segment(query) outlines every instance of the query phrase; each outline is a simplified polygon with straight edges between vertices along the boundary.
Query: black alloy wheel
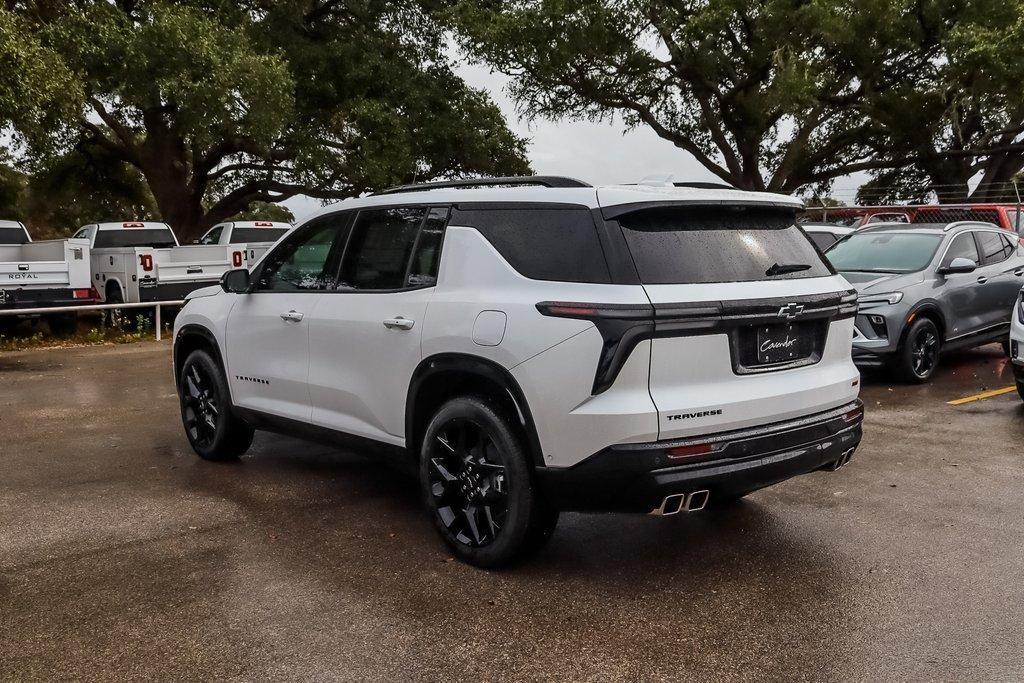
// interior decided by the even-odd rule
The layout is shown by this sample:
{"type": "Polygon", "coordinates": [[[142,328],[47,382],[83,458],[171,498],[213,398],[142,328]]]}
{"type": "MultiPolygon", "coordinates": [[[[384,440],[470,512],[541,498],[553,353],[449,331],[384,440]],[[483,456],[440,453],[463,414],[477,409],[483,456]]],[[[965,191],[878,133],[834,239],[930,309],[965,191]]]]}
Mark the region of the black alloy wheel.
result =
{"type": "Polygon", "coordinates": [[[183,385],[181,389],[184,425],[191,442],[199,448],[209,448],[217,437],[218,419],[221,408],[221,399],[216,385],[206,370],[198,363],[191,363],[186,367],[182,377],[183,385]]]}
{"type": "Polygon", "coordinates": [[[439,519],[451,536],[457,541],[470,547],[482,547],[493,543],[506,521],[508,506],[505,460],[492,435],[481,425],[467,418],[453,418],[444,423],[438,430],[430,447],[428,472],[430,490],[439,519]]]}
{"type": "Polygon", "coordinates": [[[904,342],[896,359],[899,371],[905,380],[912,383],[921,383],[927,381],[934,373],[939,363],[942,342],[940,333],[934,322],[926,318],[920,318],[915,320],[907,332],[904,342]]]}

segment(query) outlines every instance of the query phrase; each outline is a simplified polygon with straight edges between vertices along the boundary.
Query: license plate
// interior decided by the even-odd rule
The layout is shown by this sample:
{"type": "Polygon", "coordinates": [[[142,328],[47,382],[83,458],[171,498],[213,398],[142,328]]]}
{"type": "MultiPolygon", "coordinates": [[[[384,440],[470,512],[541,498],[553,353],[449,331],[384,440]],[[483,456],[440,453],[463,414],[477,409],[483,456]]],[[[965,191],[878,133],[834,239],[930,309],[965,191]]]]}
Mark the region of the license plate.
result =
{"type": "Polygon", "coordinates": [[[757,329],[757,359],[759,364],[768,364],[781,363],[798,359],[802,357],[802,346],[798,332],[791,324],[762,326],[757,329]]]}

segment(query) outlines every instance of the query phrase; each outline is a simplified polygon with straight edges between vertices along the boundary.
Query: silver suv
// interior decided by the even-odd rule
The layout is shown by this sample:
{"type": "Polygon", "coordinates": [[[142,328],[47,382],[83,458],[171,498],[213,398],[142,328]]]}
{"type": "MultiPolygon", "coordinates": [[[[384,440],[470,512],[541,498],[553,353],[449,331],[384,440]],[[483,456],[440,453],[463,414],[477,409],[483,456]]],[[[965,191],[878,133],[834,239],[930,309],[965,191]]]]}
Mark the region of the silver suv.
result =
{"type": "Polygon", "coordinates": [[[855,323],[853,361],[862,366],[888,365],[910,382],[926,382],[936,369],[941,351],[973,347],[996,341],[1007,342],[1013,305],[1024,280],[1024,260],[1017,236],[987,223],[960,222],[945,224],[874,224],[840,240],[825,253],[833,265],[859,292],[859,310],[855,323]]]}

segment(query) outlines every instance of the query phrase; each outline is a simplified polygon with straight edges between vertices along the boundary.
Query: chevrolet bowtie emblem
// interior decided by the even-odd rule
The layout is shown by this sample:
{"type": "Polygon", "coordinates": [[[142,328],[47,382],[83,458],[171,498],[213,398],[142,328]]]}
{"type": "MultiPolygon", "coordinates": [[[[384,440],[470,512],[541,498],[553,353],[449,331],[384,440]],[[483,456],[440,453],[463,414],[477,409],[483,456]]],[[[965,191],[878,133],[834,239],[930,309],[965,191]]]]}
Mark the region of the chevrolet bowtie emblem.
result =
{"type": "Polygon", "coordinates": [[[805,306],[795,303],[789,303],[779,309],[778,316],[787,319],[794,319],[803,312],[805,306]]]}

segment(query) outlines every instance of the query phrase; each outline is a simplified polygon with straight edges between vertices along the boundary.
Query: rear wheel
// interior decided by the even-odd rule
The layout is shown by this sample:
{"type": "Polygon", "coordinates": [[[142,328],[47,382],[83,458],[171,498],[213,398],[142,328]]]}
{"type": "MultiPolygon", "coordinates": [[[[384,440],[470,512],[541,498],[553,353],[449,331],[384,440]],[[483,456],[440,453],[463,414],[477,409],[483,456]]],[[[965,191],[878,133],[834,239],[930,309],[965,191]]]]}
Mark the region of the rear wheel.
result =
{"type": "MultiPolygon", "coordinates": [[[[127,329],[129,322],[125,316],[130,312],[126,309],[113,308],[109,309],[104,309],[104,324],[110,327],[121,329],[127,329]]],[[[124,303],[124,299],[120,287],[112,286],[108,291],[106,299],[104,303],[113,305],[124,303]]]]}
{"type": "Polygon", "coordinates": [[[935,323],[926,318],[920,318],[912,324],[896,357],[896,369],[904,380],[913,383],[923,383],[931,377],[938,366],[941,347],[941,339],[939,331],[935,323]]]}
{"type": "Polygon", "coordinates": [[[197,350],[190,354],[183,365],[178,383],[182,421],[190,444],[195,452],[204,459],[220,461],[235,459],[246,452],[252,443],[254,432],[253,428],[233,414],[226,378],[218,363],[205,350],[197,350]]]}
{"type": "Polygon", "coordinates": [[[461,397],[449,401],[440,408],[427,426],[420,454],[420,476],[423,497],[442,539],[459,559],[480,567],[496,567],[509,564],[538,550],[550,537],[558,520],[558,512],[547,505],[536,486],[525,448],[512,422],[486,400],[476,397],[461,397]]]}

